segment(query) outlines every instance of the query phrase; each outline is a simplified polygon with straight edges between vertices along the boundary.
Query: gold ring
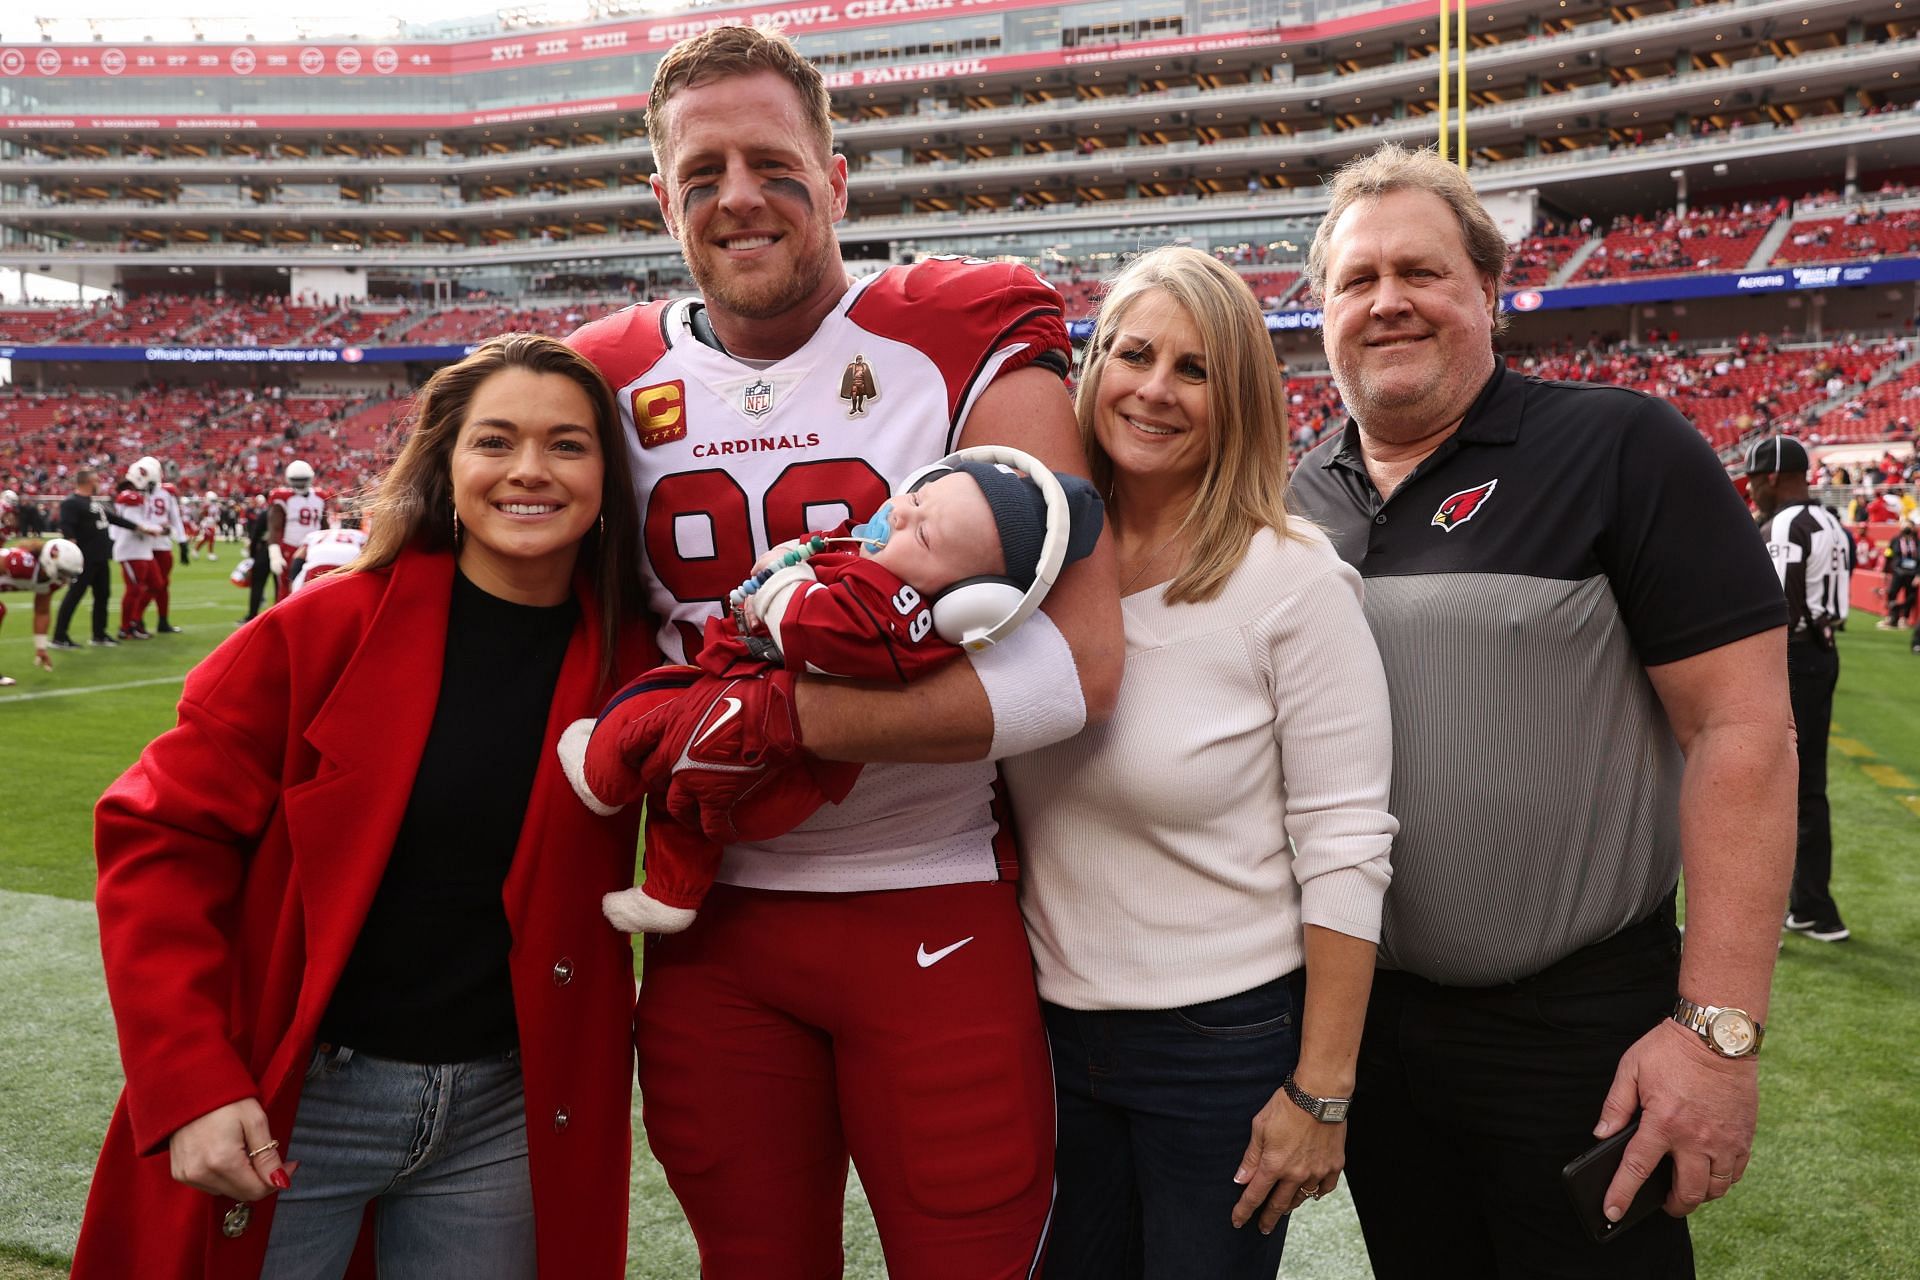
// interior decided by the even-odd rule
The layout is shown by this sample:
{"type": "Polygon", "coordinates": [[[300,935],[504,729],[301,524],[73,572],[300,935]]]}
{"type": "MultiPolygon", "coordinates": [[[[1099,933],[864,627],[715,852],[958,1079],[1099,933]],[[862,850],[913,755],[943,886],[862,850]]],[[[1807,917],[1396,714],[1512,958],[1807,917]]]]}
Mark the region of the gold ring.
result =
{"type": "Polygon", "coordinates": [[[250,1161],[256,1158],[260,1155],[269,1151],[277,1149],[280,1145],[277,1140],[268,1140],[270,1141],[256,1149],[247,1152],[247,1157],[250,1161]]]}
{"type": "Polygon", "coordinates": [[[1735,1181],[1735,1175],[1714,1173],[1710,1171],[1709,1177],[1717,1180],[1728,1181],[1735,1181]]]}

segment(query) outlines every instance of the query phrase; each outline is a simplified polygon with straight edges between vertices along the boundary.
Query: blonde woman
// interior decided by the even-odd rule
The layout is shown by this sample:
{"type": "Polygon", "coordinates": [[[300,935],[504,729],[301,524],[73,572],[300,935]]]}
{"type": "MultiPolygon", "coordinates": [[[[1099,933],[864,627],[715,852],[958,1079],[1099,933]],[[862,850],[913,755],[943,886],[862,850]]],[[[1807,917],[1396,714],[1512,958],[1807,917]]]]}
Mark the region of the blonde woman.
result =
{"type": "Polygon", "coordinates": [[[1073,739],[1007,763],[1026,866],[1022,897],[1054,1059],[1059,1112],[1058,1203],[1047,1265],[1050,1277],[1274,1277],[1290,1212],[1336,1186],[1396,822],[1387,812],[1391,729],[1382,667],[1361,611],[1359,580],[1317,529],[1287,517],[1283,387],[1257,303],[1238,275],[1200,251],[1170,246],[1141,256],[1114,281],[1098,320],[1077,400],[1077,417],[1117,544],[1127,655],[1115,716],[1073,739]]]}

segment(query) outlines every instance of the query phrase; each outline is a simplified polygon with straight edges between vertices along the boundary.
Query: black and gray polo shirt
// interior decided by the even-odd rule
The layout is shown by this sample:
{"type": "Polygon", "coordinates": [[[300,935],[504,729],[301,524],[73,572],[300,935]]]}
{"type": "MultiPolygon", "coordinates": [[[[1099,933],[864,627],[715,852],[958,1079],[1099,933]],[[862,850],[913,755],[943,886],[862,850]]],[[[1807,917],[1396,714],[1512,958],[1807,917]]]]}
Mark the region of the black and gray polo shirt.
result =
{"type": "Polygon", "coordinates": [[[1670,404],[1634,391],[1592,384],[1545,382],[1497,368],[1460,427],[1383,502],[1367,475],[1354,422],[1302,460],[1288,494],[1291,510],[1318,523],[1365,580],[1365,611],[1381,651],[1393,703],[1392,811],[1402,823],[1385,910],[1381,962],[1448,985],[1488,986],[1523,978],[1649,914],[1673,889],[1679,873],[1678,798],[1682,756],[1644,668],[1681,660],[1785,623],[1783,595],[1758,530],[1706,442],[1670,404]]]}

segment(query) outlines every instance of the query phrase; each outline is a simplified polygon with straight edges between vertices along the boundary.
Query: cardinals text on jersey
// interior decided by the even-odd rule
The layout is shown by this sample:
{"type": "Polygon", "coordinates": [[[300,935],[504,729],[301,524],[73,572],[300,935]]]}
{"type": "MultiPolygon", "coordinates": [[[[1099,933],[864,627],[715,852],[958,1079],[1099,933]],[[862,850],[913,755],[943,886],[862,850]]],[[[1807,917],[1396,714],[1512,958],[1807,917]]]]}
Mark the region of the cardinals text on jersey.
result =
{"type": "Polygon", "coordinates": [[[640,499],[649,606],[662,621],[660,644],[669,660],[692,660],[705,623],[770,545],[871,515],[912,470],[953,450],[971,407],[994,377],[1068,346],[1058,292],[1023,265],[936,258],[880,272],[855,283],[803,348],[761,370],[701,343],[690,330],[695,303],[687,300],[630,308],[580,329],[569,341],[605,373],[617,391],[640,499]],[[867,392],[855,413],[844,393],[849,370],[859,364],[867,392]]]}

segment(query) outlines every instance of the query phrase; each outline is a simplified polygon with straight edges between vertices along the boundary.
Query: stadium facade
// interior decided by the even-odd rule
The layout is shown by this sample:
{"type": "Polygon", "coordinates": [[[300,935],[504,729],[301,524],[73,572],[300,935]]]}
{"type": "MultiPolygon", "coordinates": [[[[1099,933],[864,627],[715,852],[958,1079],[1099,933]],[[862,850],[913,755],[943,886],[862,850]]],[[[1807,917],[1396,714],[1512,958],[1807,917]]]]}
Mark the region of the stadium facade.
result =
{"type": "MultiPolygon", "coordinates": [[[[1440,79],[1438,5],[1299,0],[825,0],[785,7],[720,5],[618,15],[585,26],[517,27],[507,15],[409,32],[393,42],[65,44],[22,39],[28,24],[0,23],[0,264],[105,286],[180,285],[182,276],[240,291],[304,290],[328,296],[430,289],[450,278],[513,293],[563,272],[648,278],[677,260],[645,180],[652,166],[641,113],[653,67],[672,42],[719,21],[779,25],[829,74],[852,203],[842,234],[853,255],[883,260],[941,251],[1087,259],[1177,237],[1208,247],[1254,245],[1261,259],[1297,262],[1321,205],[1320,179],[1333,165],[1388,138],[1416,145],[1435,137],[1440,79]]],[[[1517,240],[1545,213],[1575,219],[1767,194],[1865,190],[1920,169],[1920,0],[1782,0],[1618,7],[1577,0],[1492,0],[1468,5],[1467,135],[1475,180],[1517,240]]]]}

